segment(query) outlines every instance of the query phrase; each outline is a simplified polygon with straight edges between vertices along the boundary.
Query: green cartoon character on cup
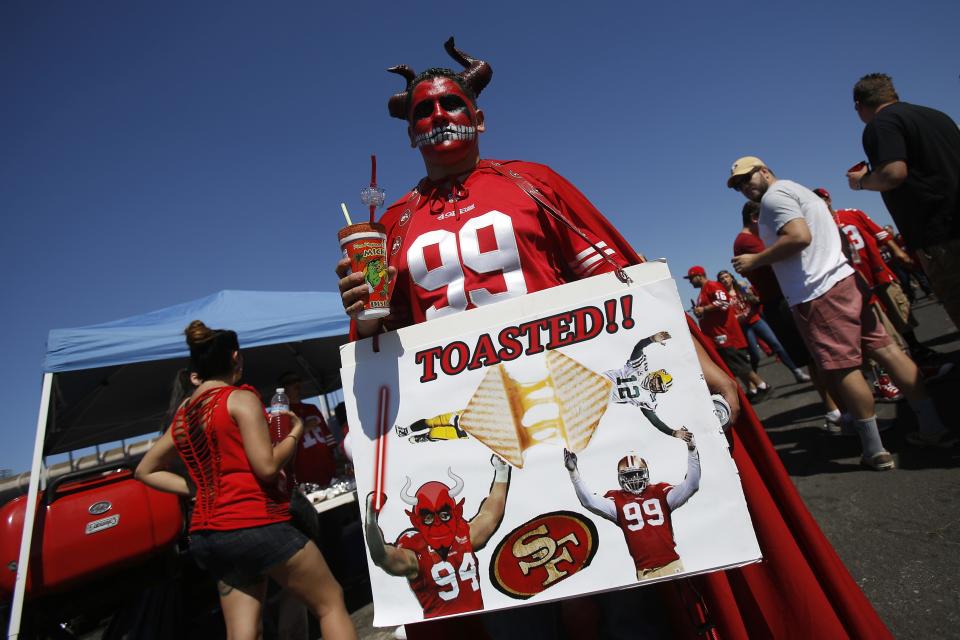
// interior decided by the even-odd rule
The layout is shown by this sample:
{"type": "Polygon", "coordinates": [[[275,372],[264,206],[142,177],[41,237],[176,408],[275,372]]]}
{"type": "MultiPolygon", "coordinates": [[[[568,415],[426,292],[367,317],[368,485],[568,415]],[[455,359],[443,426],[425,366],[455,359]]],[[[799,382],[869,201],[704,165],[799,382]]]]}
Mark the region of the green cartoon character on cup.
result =
{"type": "Polygon", "coordinates": [[[376,258],[366,263],[364,273],[364,277],[369,287],[371,293],[381,287],[386,288],[389,282],[387,267],[382,259],[376,258]]]}

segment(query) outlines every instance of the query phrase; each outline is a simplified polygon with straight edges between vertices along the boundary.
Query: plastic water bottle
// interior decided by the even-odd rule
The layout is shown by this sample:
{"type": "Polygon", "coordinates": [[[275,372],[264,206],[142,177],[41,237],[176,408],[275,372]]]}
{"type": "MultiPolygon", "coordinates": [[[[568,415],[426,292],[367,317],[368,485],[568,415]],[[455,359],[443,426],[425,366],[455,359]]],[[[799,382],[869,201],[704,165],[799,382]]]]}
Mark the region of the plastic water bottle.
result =
{"type": "Polygon", "coordinates": [[[271,439],[274,444],[278,443],[289,435],[291,428],[291,424],[290,415],[281,412],[289,411],[290,407],[289,399],[285,392],[284,388],[277,388],[271,400],[270,406],[268,411],[269,415],[269,427],[271,439]]]}

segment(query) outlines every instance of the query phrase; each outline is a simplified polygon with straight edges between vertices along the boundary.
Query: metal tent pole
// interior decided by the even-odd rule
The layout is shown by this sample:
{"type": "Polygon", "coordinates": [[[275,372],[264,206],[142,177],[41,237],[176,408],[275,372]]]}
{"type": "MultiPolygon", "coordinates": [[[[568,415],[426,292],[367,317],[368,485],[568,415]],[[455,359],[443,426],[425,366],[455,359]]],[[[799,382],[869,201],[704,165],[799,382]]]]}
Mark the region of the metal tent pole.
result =
{"type": "Polygon", "coordinates": [[[44,374],[33,458],[24,518],[24,525],[20,548],[8,629],[8,639],[14,639],[19,637],[26,583],[27,579],[32,538],[36,514],[36,508],[41,476],[42,457],[52,387],[53,373],[49,372],[44,374]]]}

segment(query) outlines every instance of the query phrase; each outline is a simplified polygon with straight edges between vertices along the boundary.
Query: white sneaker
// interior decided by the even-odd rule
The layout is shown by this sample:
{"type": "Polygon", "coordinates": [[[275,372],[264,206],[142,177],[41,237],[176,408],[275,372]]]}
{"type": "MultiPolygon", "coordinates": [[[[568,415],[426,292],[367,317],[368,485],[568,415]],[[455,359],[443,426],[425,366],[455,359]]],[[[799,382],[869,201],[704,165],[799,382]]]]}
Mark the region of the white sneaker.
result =
{"type": "Polygon", "coordinates": [[[405,630],[405,626],[401,625],[394,630],[393,637],[396,640],[407,640],[407,635],[405,630]]]}
{"type": "Polygon", "coordinates": [[[811,380],[810,376],[800,368],[796,368],[792,372],[795,378],[796,382],[800,383],[805,382],[810,382],[811,380]]]}
{"type": "Polygon", "coordinates": [[[881,451],[874,454],[868,458],[866,455],[862,456],[861,461],[861,465],[876,471],[883,471],[895,469],[895,462],[891,454],[886,451],[881,451]]]}
{"type": "Polygon", "coordinates": [[[843,417],[833,419],[828,413],[824,417],[825,421],[821,428],[826,434],[834,436],[844,435],[843,417]]]}

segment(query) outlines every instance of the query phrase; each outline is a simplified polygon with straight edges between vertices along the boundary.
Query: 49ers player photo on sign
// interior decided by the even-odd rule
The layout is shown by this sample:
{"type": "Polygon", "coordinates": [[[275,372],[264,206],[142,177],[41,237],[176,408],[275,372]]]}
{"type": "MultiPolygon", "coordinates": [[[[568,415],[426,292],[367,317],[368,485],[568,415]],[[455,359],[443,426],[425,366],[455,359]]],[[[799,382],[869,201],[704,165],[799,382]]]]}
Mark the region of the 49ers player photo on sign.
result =
{"type": "Polygon", "coordinates": [[[635,564],[638,581],[680,573],[685,569],[676,549],[672,519],[672,512],[686,503],[699,490],[700,476],[700,462],[693,436],[684,429],[688,452],[688,469],[683,482],[678,487],[665,483],[651,484],[649,468],[646,461],[633,452],[619,460],[617,467],[620,490],[607,491],[602,498],[591,492],[579,473],[577,455],[564,449],[564,462],[579,500],[586,509],[616,524],[621,528],[630,554],[635,564]]]}

